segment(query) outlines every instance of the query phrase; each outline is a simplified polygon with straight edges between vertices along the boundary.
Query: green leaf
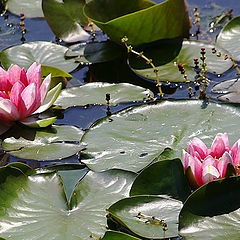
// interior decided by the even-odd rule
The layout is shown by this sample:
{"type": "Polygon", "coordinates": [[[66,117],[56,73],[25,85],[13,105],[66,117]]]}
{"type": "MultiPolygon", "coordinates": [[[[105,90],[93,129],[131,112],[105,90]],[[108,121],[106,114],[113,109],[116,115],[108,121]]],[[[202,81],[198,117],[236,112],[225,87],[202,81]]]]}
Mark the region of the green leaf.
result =
{"type": "Polygon", "coordinates": [[[218,97],[218,99],[223,101],[235,103],[240,103],[240,99],[239,95],[240,91],[240,84],[239,79],[233,79],[225,81],[224,81],[218,84],[217,84],[212,88],[212,92],[221,94],[222,95],[218,97]]]}
{"type": "Polygon", "coordinates": [[[77,185],[68,204],[62,180],[57,173],[52,172],[34,175],[29,177],[24,176],[18,169],[12,169],[20,174],[11,176],[10,170],[7,174],[6,182],[0,182],[0,193],[1,197],[0,214],[0,233],[2,237],[10,238],[16,240],[24,239],[31,240],[38,236],[39,239],[46,239],[71,240],[75,239],[84,240],[88,239],[91,234],[97,237],[101,237],[106,230],[106,222],[105,211],[111,204],[128,195],[129,188],[135,176],[135,174],[118,170],[113,170],[102,173],[89,172],[77,185]]]}
{"type": "MultiPolygon", "coordinates": [[[[169,63],[162,66],[157,67],[159,71],[158,70],[158,74],[160,81],[179,82],[184,82],[185,80],[182,74],[178,71],[177,63],[181,63],[183,65],[189,80],[191,81],[195,81],[195,77],[196,75],[193,69],[194,65],[193,59],[200,58],[200,54],[201,48],[206,48],[206,56],[207,68],[209,72],[216,74],[222,74],[233,66],[231,60],[224,60],[224,58],[220,58],[213,54],[212,53],[212,48],[216,48],[218,52],[220,50],[224,55],[228,53],[224,50],[219,48],[214,45],[199,41],[191,41],[185,40],[182,45],[182,49],[177,57],[169,63]]],[[[133,69],[136,73],[146,78],[152,79],[156,80],[156,75],[151,67],[147,69],[133,69]]]]}
{"type": "Polygon", "coordinates": [[[132,186],[130,193],[131,196],[142,195],[167,195],[182,201],[184,202],[191,192],[186,179],[181,161],[178,159],[174,159],[172,160],[167,160],[155,163],[151,165],[142,171],[137,177],[132,186]]]}
{"type": "Polygon", "coordinates": [[[32,175],[36,173],[36,171],[29,166],[23,163],[19,162],[14,162],[9,164],[8,163],[7,167],[16,168],[18,169],[23,173],[28,176],[32,175]]]}
{"type": "Polygon", "coordinates": [[[6,3],[6,7],[8,11],[16,15],[19,15],[20,13],[24,13],[25,17],[34,18],[43,17],[42,6],[41,8],[42,0],[20,0],[22,1],[16,0],[7,0],[6,3]]]}
{"type": "Polygon", "coordinates": [[[234,60],[239,61],[240,61],[240,49],[239,45],[240,29],[240,16],[233,18],[222,30],[218,36],[216,42],[217,46],[218,46],[225,49],[230,53],[234,60]]]}
{"type": "Polygon", "coordinates": [[[146,104],[128,109],[99,121],[84,134],[82,141],[88,145],[84,152],[89,154],[92,158],[81,160],[91,169],[98,171],[113,168],[118,168],[130,170],[136,172],[141,170],[149,164],[167,147],[174,149],[175,154],[170,158],[181,158],[182,149],[187,148],[187,143],[195,137],[202,138],[209,148],[217,133],[223,132],[227,132],[232,144],[239,139],[239,134],[236,130],[240,120],[240,114],[239,109],[233,106],[225,104],[208,103],[193,100],[191,101],[164,101],[157,104],[146,104]]]}
{"type": "Polygon", "coordinates": [[[167,0],[160,4],[156,4],[148,0],[134,0],[130,1],[126,0],[121,0],[121,2],[114,0],[109,1],[105,0],[94,0],[85,5],[84,10],[85,14],[114,41],[121,42],[121,39],[126,35],[128,39],[128,43],[135,46],[151,42],[162,39],[181,37],[188,37],[190,24],[185,2],[184,0],[167,0]]]}
{"type": "Polygon", "coordinates": [[[86,25],[88,21],[84,15],[82,10],[86,0],[67,0],[63,1],[53,0],[42,0],[42,7],[45,18],[55,35],[66,42],[71,42],[84,41],[89,39],[90,35],[86,31],[82,29],[81,24],[86,25]]]}
{"type": "Polygon", "coordinates": [[[51,81],[50,88],[52,88],[58,84],[60,82],[61,82],[64,88],[71,79],[72,79],[72,75],[56,67],[44,65],[41,65],[41,76],[43,81],[51,72],[51,81]]]}
{"type": "Polygon", "coordinates": [[[140,240],[140,239],[129,235],[124,233],[113,231],[107,231],[102,239],[103,240],[140,240]]]}
{"type": "Polygon", "coordinates": [[[25,125],[32,128],[42,128],[47,127],[55,122],[57,119],[58,118],[54,117],[44,119],[40,119],[32,117],[28,117],[21,121],[20,122],[25,125]]]}
{"type": "Polygon", "coordinates": [[[74,62],[74,60],[65,60],[64,55],[68,48],[67,47],[48,42],[40,41],[31,42],[13,46],[6,49],[0,52],[0,61],[3,67],[7,70],[12,64],[16,64],[23,68],[28,69],[33,62],[36,62],[40,64],[53,66],[61,69],[66,72],[70,72],[74,70],[79,64],[74,62]]]}
{"type": "Polygon", "coordinates": [[[84,148],[83,144],[78,144],[84,132],[78,128],[73,126],[66,126],[55,126],[51,128],[35,130],[29,128],[24,130],[24,134],[29,134],[29,136],[24,138],[24,136],[16,138],[14,137],[9,137],[5,139],[2,143],[2,148],[10,154],[17,157],[27,159],[32,159],[45,161],[58,159],[67,157],[75,154],[84,148]]]}
{"type": "Polygon", "coordinates": [[[178,227],[177,223],[178,215],[182,207],[182,203],[176,200],[164,197],[152,196],[136,196],[134,197],[122,199],[117,202],[111,206],[108,210],[112,219],[120,223],[126,227],[139,236],[152,239],[153,238],[157,238],[159,239],[163,237],[163,227],[160,223],[161,220],[164,220],[167,224],[166,238],[178,236],[178,227]],[[153,216],[156,221],[154,225],[153,216]]]}
{"type": "Polygon", "coordinates": [[[77,61],[83,63],[89,63],[87,64],[94,63],[98,63],[105,62],[113,60],[118,57],[122,54],[124,48],[121,46],[111,41],[106,41],[104,42],[99,42],[81,43],[70,46],[68,51],[65,53],[65,57],[70,58],[74,57],[75,61],[77,61]]]}
{"type": "MultiPolygon", "coordinates": [[[[44,112],[45,111],[53,105],[58,97],[61,91],[62,87],[62,83],[59,83],[59,84],[55,86],[55,87],[48,91],[48,92],[42,104],[41,105],[33,114],[40,113],[44,112]]],[[[44,121],[44,123],[42,122],[43,126],[45,123],[44,121]]],[[[54,120],[52,117],[51,120],[54,120]]]]}
{"type": "Polygon", "coordinates": [[[106,104],[106,94],[110,92],[110,104],[115,105],[121,102],[142,101],[148,99],[148,95],[154,96],[152,95],[154,94],[150,91],[141,87],[130,84],[124,83],[114,84],[98,82],[96,83],[89,83],[81,86],[77,86],[64,89],[61,92],[55,103],[56,105],[60,105],[61,107],[66,108],[74,106],[78,106],[90,104],[106,104]]]}
{"type": "Polygon", "coordinates": [[[240,186],[240,176],[236,177],[232,177],[211,182],[201,187],[192,193],[185,203],[181,211],[179,218],[179,226],[180,234],[186,239],[196,240],[199,239],[208,239],[212,240],[229,239],[237,240],[239,237],[239,231],[238,224],[240,220],[240,194],[239,190],[240,186]]]}

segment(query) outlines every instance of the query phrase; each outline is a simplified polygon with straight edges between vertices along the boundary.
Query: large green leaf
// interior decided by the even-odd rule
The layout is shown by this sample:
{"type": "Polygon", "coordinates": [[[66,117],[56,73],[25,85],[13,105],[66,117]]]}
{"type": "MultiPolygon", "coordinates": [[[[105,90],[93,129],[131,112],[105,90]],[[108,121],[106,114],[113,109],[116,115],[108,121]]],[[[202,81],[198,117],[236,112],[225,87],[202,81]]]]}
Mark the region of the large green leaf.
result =
{"type": "Polygon", "coordinates": [[[138,171],[145,167],[150,163],[167,147],[174,149],[175,153],[172,158],[176,157],[181,158],[181,151],[186,148],[187,144],[192,138],[197,137],[204,139],[209,148],[216,134],[220,132],[227,132],[230,138],[231,144],[239,139],[239,135],[235,127],[239,125],[240,117],[240,112],[238,108],[224,104],[207,103],[200,101],[165,101],[157,104],[148,104],[128,109],[110,117],[102,120],[97,123],[84,134],[82,141],[88,144],[85,152],[89,154],[91,158],[82,161],[87,164],[89,168],[99,171],[112,168],[118,168],[138,171]]]}
{"type": "Polygon", "coordinates": [[[53,0],[42,0],[42,7],[45,18],[55,35],[66,42],[74,42],[87,40],[91,36],[84,30],[83,30],[80,24],[85,25],[87,24],[87,18],[83,14],[82,10],[86,0],[67,0],[63,1],[53,0]]]}
{"type": "Polygon", "coordinates": [[[131,196],[140,195],[167,195],[180,200],[185,201],[188,196],[189,196],[191,192],[186,179],[181,161],[178,159],[171,160],[167,160],[155,163],[151,165],[147,168],[142,171],[137,177],[132,186],[130,193],[131,196]]]}
{"type": "Polygon", "coordinates": [[[91,234],[98,237],[102,236],[106,230],[106,222],[105,211],[111,204],[128,195],[129,188],[135,176],[133,173],[126,172],[118,170],[113,170],[102,173],[97,173],[89,172],[77,185],[69,202],[67,200],[63,184],[61,178],[55,173],[47,173],[39,174],[27,177],[16,169],[12,169],[21,173],[16,176],[11,177],[10,172],[6,173],[8,175],[5,182],[0,183],[1,204],[0,219],[0,233],[2,237],[14,240],[33,240],[36,236],[40,239],[76,240],[74,239],[84,240],[88,239],[91,234]]]}
{"type": "Polygon", "coordinates": [[[23,137],[25,136],[19,138],[11,137],[6,138],[2,143],[2,148],[10,154],[20,158],[40,160],[45,161],[58,159],[67,157],[75,154],[84,148],[83,144],[78,144],[83,134],[82,130],[77,127],[65,125],[67,126],[54,126],[54,127],[41,130],[23,129],[25,134],[29,134],[29,137],[23,137]]]}
{"type": "MultiPolygon", "coordinates": [[[[206,48],[206,56],[207,68],[209,72],[216,74],[221,74],[228,70],[228,69],[232,67],[232,63],[231,60],[224,60],[224,58],[220,58],[213,54],[212,53],[212,48],[214,47],[219,50],[224,54],[228,53],[224,50],[215,46],[215,45],[199,41],[191,41],[185,40],[182,45],[182,49],[177,57],[169,63],[158,67],[159,71],[158,72],[159,77],[161,81],[177,82],[181,82],[185,81],[184,77],[179,71],[177,65],[179,62],[183,65],[186,71],[189,80],[194,81],[196,75],[193,69],[194,65],[193,59],[199,58],[202,55],[200,54],[201,48],[206,48]]],[[[135,69],[134,71],[144,77],[151,79],[156,79],[156,75],[151,67],[146,69],[135,69]]],[[[199,59],[199,63],[201,60],[199,59]]]]}
{"type": "Polygon", "coordinates": [[[148,99],[148,95],[153,96],[153,93],[149,90],[130,84],[124,83],[114,84],[98,82],[99,83],[90,83],[80,86],[72,87],[62,90],[60,94],[55,103],[57,105],[59,105],[64,108],[75,106],[91,104],[106,104],[106,94],[110,92],[110,104],[115,105],[121,102],[140,101],[144,101],[142,100],[148,99]]]}
{"type": "Polygon", "coordinates": [[[188,36],[189,27],[190,25],[186,5],[184,0],[167,0],[160,4],[156,4],[148,0],[130,0],[132,1],[124,0],[119,1],[117,0],[92,0],[84,8],[86,15],[114,41],[121,42],[122,37],[127,36],[129,44],[138,45],[155,41],[161,39],[184,37],[188,36]]]}
{"type": "Polygon", "coordinates": [[[40,64],[53,66],[61,69],[66,72],[70,72],[74,70],[79,64],[74,62],[74,60],[65,60],[64,55],[68,48],[67,47],[48,42],[40,41],[36,41],[10,47],[0,52],[0,61],[3,67],[7,70],[12,64],[16,64],[21,67],[25,67],[27,70],[34,61],[40,64]]]}
{"type": "Polygon", "coordinates": [[[20,13],[24,13],[25,17],[32,17],[30,18],[37,17],[43,17],[42,6],[41,8],[42,0],[20,0],[22,1],[16,0],[7,0],[6,2],[6,6],[7,10],[14,14],[19,15],[20,13]]]}
{"type": "Polygon", "coordinates": [[[152,239],[153,238],[157,238],[159,239],[163,237],[163,227],[160,223],[161,220],[164,220],[167,224],[166,237],[173,237],[178,235],[178,227],[177,223],[178,215],[182,207],[182,202],[172,199],[164,197],[152,196],[134,196],[136,197],[127,198],[119,200],[119,201],[111,206],[107,211],[111,214],[111,218],[118,222],[119,222],[136,234],[143,237],[152,239]],[[154,217],[155,219],[151,218],[154,217]]]}
{"type": "Polygon", "coordinates": [[[113,231],[107,231],[102,239],[103,240],[140,240],[140,239],[129,235],[124,233],[113,231]]]}
{"type": "Polygon", "coordinates": [[[222,30],[218,36],[216,42],[217,45],[225,49],[230,52],[231,56],[237,61],[240,61],[240,49],[239,45],[240,29],[240,16],[238,16],[231,20],[222,30]]]}
{"type": "Polygon", "coordinates": [[[206,239],[213,240],[229,239],[236,240],[240,239],[239,238],[240,204],[240,194],[239,190],[240,186],[240,177],[232,177],[225,179],[211,182],[196,190],[186,201],[180,214],[179,221],[179,227],[180,233],[185,239],[198,240],[206,239]]]}

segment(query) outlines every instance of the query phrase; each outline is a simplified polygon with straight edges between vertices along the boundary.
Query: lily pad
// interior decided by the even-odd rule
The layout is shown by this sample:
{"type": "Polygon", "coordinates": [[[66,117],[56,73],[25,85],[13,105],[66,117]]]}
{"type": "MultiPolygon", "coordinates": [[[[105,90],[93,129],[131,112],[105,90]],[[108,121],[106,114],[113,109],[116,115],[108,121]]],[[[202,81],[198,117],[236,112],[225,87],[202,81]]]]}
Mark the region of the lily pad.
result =
{"type": "Polygon", "coordinates": [[[223,94],[217,98],[223,101],[234,103],[240,103],[240,95],[239,97],[240,89],[240,84],[239,79],[230,79],[232,80],[225,81],[220,83],[216,85],[212,88],[212,92],[223,94]]]}
{"type": "Polygon", "coordinates": [[[102,173],[97,173],[89,172],[76,186],[69,202],[66,196],[62,180],[57,173],[46,173],[29,176],[25,176],[20,170],[14,169],[19,172],[11,178],[10,173],[6,172],[7,177],[5,182],[1,182],[1,202],[0,235],[9,239],[18,240],[22,239],[31,240],[37,236],[40,239],[48,239],[71,240],[75,239],[84,240],[88,239],[91,234],[98,237],[102,236],[106,230],[106,224],[105,209],[118,200],[128,195],[129,188],[135,176],[133,173],[126,172],[118,170],[114,170],[102,173]]]}
{"type": "Polygon", "coordinates": [[[128,43],[134,45],[134,46],[155,41],[161,39],[181,37],[187,37],[189,34],[190,23],[186,5],[184,0],[174,1],[176,0],[167,0],[160,4],[155,4],[154,2],[147,0],[121,0],[121,3],[117,0],[108,1],[106,0],[93,0],[85,5],[84,11],[87,16],[101,29],[114,41],[121,42],[121,39],[126,35],[128,39],[128,43]]]}
{"type": "Polygon", "coordinates": [[[7,0],[6,3],[6,7],[8,11],[14,14],[19,15],[20,13],[24,13],[25,17],[34,18],[41,17],[45,17],[43,16],[42,7],[42,0],[20,0],[22,1],[16,0],[7,0]]]}
{"type": "Polygon", "coordinates": [[[99,121],[84,134],[82,141],[88,144],[85,152],[89,154],[90,159],[81,160],[91,169],[98,171],[102,171],[106,169],[115,168],[125,169],[138,172],[149,164],[167,147],[175,150],[175,154],[172,155],[172,159],[176,157],[181,158],[182,149],[186,148],[187,144],[192,138],[197,137],[203,140],[209,146],[218,132],[227,132],[232,144],[240,138],[240,136],[236,130],[240,120],[240,113],[239,109],[231,105],[211,103],[205,103],[201,101],[191,101],[166,101],[156,104],[148,104],[128,109],[117,114],[99,121]]]}
{"type": "Polygon", "coordinates": [[[75,154],[79,151],[83,149],[85,146],[79,143],[80,140],[83,134],[82,130],[76,127],[67,125],[65,126],[54,126],[54,127],[41,130],[24,129],[27,134],[28,131],[30,136],[32,134],[32,138],[28,138],[20,137],[21,138],[10,137],[6,138],[2,143],[2,148],[10,154],[17,157],[27,159],[31,159],[45,161],[59,159],[67,157],[75,154]]]}
{"type": "MultiPolygon", "coordinates": [[[[206,56],[207,68],[209,72],[216,74],[222,74],[233,66],[231,60],[224,60],[224,58],[220,58],[213,54],[212,53],[212,48],[216,47],[217,51],[222,51],[223,55],[228,53],[224,50],[215,46],[215,45],[199,41],[190,41],[184,40],[182,46],[182,48],[178,56],[174,60],[167,64],[157,67],[159,71],[158,72],[159,77],[160,81],[179,82],[184,82],[185,80],[182,75],[179,71],[177,65],[179,62],[183,65],[189,80],[191,81],[195,81],[195,77],[196,75],[193,69],[194,65],[193,59],[200,58],[200,54],[201,48],[206,48],[206,56]]],[[[146,78],[156,80],[156,75],[152,68],[148,68],[146,69],[134,69],[135,72],[146,78]]]]}
{"type": "Polygon", "coordinates": [[[108,210],[114,220],[121,223],[123,225],[139,236],[151,239],[155,238],[159,239],[164,237],[163,225],[161,223],[162,219],[167,225],[168,230],[166,231],[165,235],[167,238],[172,237],[176,237],[178,234],[178,215],[182,207],[182,202],[172,199],[164,197],[152,196],[136,196],[134,197],[122,199],[117,202],[111,206],[108,210]]]}
{"type": "Polygon", "coordinates": [[[121,102],[140,101],[147,99],[149,95],[153,96],[153,93],[151,91],[135,85],[124,83],[114,84],[98,82],[96,83],[90,83],[80,86],[76,86],[64,89],[61,92],[55,103],[56,105],[60,105],[62,108],[66,108],[74,106],[78,106],[90,104],[106,104],[106,94],[110,92],[110,104],[115,105],[121,102]]]}
{"type": "Polygon", "coordinates": [[[65,60],[64,55],[68,48],[67,47],[48,42],[42,41],[36,41],[10,47],[0,52],[0,61],[3,67],[7,70],[12,64],[16,64],[21,67],[25,67],[27,70],[34,61],[40,64],[47,65],[59,68],[66,72],[70,72],[74,70],[79,64],[74,62],[74,60],[65,60]]]}
{"type": "Polygon", "coordinates": [[[103,240],[140,240],[140,239],[124,233],[115,231],[107,231],[102,239],[103,240]]]}
{"type": "Polygon", "coordinates": [[[240,176],[236,177],[232,177],[211,182],[203,186],[192,193],[185,203],[179,217],[179,227],[180,233],[185,239],[194,240],[207,239],[211,240],[230,239],[236,240],[239,239],[240,204],[239,200],[240,196],[239,190],[240,184],[240,176]]]}
{"type": "Polygon", "coordinates": [[[160,195],[162,194],[170,196],[173,198],[180,200],[184,202],[191,192],[186,179],[181,161],[178,159],[171,160],[167,160],[155,163],[151,165],[142,171],[137,177],[132,186],[130,193],[131,196],[142,195],[160,195]]]}
{"type": "Polygon", "coordinates": [[[80,25],[86,25],[88,21],[84,15],[82,9],[85,4],[85,0],[67,0],[63,1],[55,0],[43,0],[42,7],[45,18],[55,35],[66,42],[72,42],[83,41],[88,40],[90,36],[80,25]]]}
{"type": "Polygon", "coordinates": [[[230,53],[234,60],[239,61],[240,61],[240,49],[239,45],[240,31],[240,16],[233,18],[222,30],[218,36],[216,42],[217,46],[218,46],[225,49],[230,53]]]}

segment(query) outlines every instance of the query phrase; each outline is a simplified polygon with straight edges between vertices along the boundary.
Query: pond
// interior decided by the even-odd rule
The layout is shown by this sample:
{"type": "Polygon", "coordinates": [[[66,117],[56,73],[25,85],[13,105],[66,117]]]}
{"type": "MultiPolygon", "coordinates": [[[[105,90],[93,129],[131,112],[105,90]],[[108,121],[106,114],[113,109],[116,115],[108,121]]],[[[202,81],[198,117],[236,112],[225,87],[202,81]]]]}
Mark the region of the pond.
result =
{"type": "Polygon", "coordinates": [[[240,6],[233,0],[225,1],[204,0],[200,2],[195,0],[143,0],[121,1],[93,0],[88,3],[84,0],[21,0],[0,0],[1,11],[0,22],[0,65],[10,72],[0,71],[0,144],[0,239],[84,239],[113,240],[152,239],[239,239],[240,202],[239,187],[240,148],[238,127],[240,118],[239,99],[238,65],[240,49],[238,45],[240,22],[240,6]],[[7,105],[9,101],[15,102],[14,108],[7,105]],[[12,87],[14,81],[18,81],[19,86],[12,87]]]}

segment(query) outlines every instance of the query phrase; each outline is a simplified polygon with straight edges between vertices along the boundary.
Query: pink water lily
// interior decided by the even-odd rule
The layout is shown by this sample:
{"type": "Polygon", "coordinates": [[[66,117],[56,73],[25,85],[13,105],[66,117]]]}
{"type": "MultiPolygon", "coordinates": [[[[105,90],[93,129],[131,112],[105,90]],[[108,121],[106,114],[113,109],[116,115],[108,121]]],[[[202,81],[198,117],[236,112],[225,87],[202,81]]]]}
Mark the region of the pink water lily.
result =
{"type": "MultiPolygon", "coordinates": [[[[49,75],[41,82],[41,65],[37,65],[37,63],[33,63],[26,72],[24,68],[21,69],[18,65],[14,65],[7,71],[0,67],[0,120],[2,126],[9,126],[15,121],[24,121],[27,117],[36,112],[44,102],[46,98],[49,88],[51,80],[51,75],[49,75]]],[[[42,110],[46,110],[53,102],[56,98],[57,94],[53,94],[55,99],[50,99],[50,103],[45,106],[42,110]]],[[[59,85],[54,91],[60,92],[58,89],[62,87],[59,85]]]]}
{"type": "Polygon", "coordinates": [[[195,138],[189,142],[187,148],[187,152],[183,149],[182,156],[182,163],[190,184],[193,189],[216,179],[220,179],[225,177],[228,165],[231,164],[235,169],[238,174],[239,172],[238,167],[240,163],[240,139],[235,143],[231,149],[228,136],[225,132],[224,134],[218,134],[215,138],[210,149],[199,139],[195,138]]]}

